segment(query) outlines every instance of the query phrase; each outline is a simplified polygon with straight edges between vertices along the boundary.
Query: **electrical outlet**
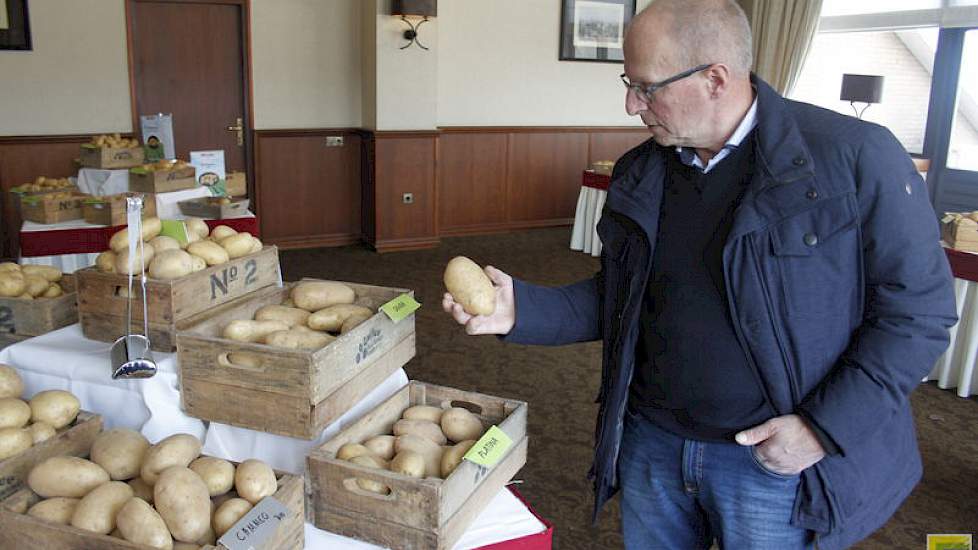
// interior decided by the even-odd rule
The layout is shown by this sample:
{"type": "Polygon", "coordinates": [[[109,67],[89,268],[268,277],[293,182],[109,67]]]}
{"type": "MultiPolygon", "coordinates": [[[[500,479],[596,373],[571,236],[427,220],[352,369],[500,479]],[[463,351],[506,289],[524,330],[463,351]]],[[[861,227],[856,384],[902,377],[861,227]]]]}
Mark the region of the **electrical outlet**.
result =
{"type": "Polygon", "coordinates": [[[402,197],[402,202],[405,204],[412,204],[414,201],[413,193],[404,193],[402,197]]]}
{"type": "Polygon", "coordinates": [[[326,147],[339,147],[344,145],[344,136],[326,136],[326,147]]]}

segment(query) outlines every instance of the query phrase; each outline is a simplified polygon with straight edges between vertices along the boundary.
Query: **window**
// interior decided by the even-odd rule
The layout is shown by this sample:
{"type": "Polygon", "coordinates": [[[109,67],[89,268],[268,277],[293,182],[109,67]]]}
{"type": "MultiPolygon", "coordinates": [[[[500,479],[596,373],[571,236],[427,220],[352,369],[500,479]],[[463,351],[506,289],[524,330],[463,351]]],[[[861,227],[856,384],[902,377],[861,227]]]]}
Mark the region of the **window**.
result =
{"type": "MultiPolygon", "coordinates": [[[[922,154],[934,60],[938,34],[937,27],[902,31],[864,32],[819,32],[814,39],[801,75],[790,95],[791,98],[855,116],[852,105],[839,99],[842,77],[846,73],[881,75],[885,76],[882,103],[870,105],[862,118],[888,127],[910,153],[922,154]]],[[[826,0],[825,7],[830,7],[831,2],[826,0]]],[[[834,3],[845,6],[849,4],[834,3]]]]}
{"type": "Polygon", "coordinates": [[[846,0],[823,0],[821,17],[843,16],[890,12],[942,8],[942,0],[862,0],[858,1],[846,0]]]}
{"type": "Polygon", "coordinates": [[[946,167],[956,169],[978,171],[978,30],[970,30],[965,33],[964,45],[959,73],[959,77],[953,121],[946,167]]]}

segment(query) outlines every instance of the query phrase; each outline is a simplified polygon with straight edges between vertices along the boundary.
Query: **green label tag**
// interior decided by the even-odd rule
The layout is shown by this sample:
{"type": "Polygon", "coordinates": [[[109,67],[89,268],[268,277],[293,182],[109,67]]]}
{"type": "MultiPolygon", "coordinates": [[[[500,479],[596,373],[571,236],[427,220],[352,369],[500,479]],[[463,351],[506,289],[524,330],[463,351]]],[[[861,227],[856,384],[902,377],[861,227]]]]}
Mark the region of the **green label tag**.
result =
{"type": "Polygon", "coordinates": [[[93,143],[85,143],[81,145],[82,148],[91,149],[96,149],[99,147],[93,143]]]}
{"type": "Polygon", "coordinates": [[[130,169],[130,173],[141,175],[149,174],[149,170],[141,166],[137,166],[130,169]]]}
{"type": "Polygon", "coordinates": [[[405,318],[421,307],[421,304],[416,301],[413,297],[408,294],[403,294],[381,306],[381,310],[385,312],[395,324],[405,318]]]}
{"type": "Polygon", "coordinates": [[[463,457],[465,459],[487,468],[491,468],[501,459],[512,444],[511,440],[504,432],[494,425],[479,439],[463,457]]]}
{"type": "Polygon", "coordinates": [[[160,235],[169,236],[177,240],[181,244],[185,244],[189,243],[189,239],[185,222],[181,220],[161,220],[162,227],[160,235]]]}

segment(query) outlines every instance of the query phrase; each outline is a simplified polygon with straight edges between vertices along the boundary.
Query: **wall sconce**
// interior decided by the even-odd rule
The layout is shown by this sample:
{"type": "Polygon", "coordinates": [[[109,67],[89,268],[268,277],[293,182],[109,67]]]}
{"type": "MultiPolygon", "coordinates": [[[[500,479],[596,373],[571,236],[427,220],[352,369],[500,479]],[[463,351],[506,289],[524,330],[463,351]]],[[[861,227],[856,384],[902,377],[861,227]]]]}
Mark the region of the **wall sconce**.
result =
{"type": "Polygon", "coordinates": [[[437,16],[437,0],[392,0],[392,8],[391,15],[400,15],[402,20],[408,25],[409,29],[404,31],[403,36],[409,42],[399,49],[405,49],[416,43],[421,49],[426,50],[430,49],[420,42],[418,35],[418,29],[431,17],[437,16]],[[423,18],[417,24],[413,24],[407,17],[419,17],[423,18]]]}
{"type": "Polygon", "coordinates": [[[861,119],[866,109],[872,104],[881,102],[884,77],[873,75],[844,74],[840,94],[840,100],[844,100],[849,101],[858,118],[861,119]],[[854,104],[856,102],[866,103],[861,112],[857,110],[854,104]]]}

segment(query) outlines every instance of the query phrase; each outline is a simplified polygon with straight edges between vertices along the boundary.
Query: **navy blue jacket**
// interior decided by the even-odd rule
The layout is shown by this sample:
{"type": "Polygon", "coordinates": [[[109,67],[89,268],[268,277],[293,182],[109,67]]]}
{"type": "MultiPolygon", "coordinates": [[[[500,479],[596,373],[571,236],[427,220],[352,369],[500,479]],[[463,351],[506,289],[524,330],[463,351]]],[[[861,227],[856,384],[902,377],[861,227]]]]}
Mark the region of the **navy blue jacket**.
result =
{"type": "MultiPolygon", "coordinates": [[[[840,450],[802,472],[791,523],[817,532],[821,548],[845,548],[884,524],[921,478],[922,468],[908,397],[947,346],[948,328],[957,322],[951,272],[939,242],[938,224],[923,182],[901,145],[886,128],[809,105],[784,99],[760,79],[753,79],[758,94],[757,165],[722,252],[730,316],[754,377],[778,415],[799,413],[828,435],[840,450]]],[[[517,321],[506,342],[554,345],[603,339],[603,362],[592,476],[595,492],[595,514],[618,489],[617,463],[628,391],[634,370],[640,307],[650,272],[665,174],[665,155],[676,153],[649,140],[624,155],[616,164],[598,231],[604,247],[599,271],[593,278],[560,288],[546,288],[515,281],[517,321]]]]}

